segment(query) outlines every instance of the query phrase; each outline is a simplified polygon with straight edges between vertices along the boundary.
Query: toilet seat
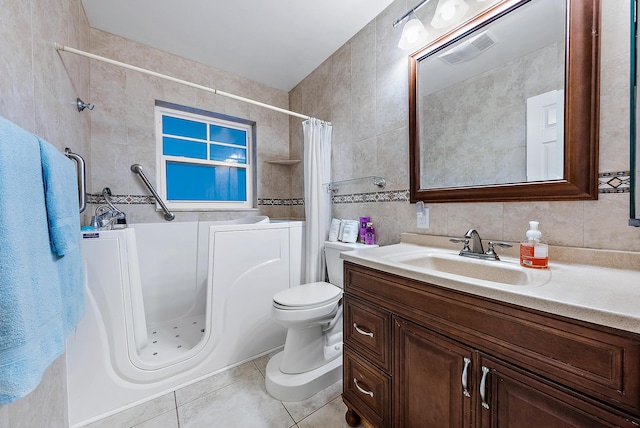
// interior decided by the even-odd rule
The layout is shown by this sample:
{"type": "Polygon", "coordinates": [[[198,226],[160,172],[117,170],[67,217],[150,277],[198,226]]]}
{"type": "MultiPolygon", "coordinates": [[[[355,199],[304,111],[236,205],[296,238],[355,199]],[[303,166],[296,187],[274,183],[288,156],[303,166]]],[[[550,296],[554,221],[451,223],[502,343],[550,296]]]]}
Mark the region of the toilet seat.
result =
{"type": "Polygon", "coordinates": [[[283,310],[291,310],[312,309],[336,302],[342,297],[342,290],[338,287],[326,282],[314,282],[293,287],[280,291],[273,296],[273,306],[278,309],[283,310]]]}

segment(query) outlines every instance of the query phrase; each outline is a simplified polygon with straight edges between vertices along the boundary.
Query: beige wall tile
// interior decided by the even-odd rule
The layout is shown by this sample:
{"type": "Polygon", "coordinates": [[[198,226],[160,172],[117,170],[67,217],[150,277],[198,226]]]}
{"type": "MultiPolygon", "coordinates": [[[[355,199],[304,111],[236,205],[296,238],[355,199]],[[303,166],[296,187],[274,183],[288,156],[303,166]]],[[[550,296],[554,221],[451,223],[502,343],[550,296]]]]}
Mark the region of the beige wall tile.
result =
{"type": "MultiPolygon", "coordinates": [[[[351,87],[339,88],[344,92],[351,90],[351,112],[345,117],[337,117],[323,94],[337,89],[333,81],[342,82],[346,79],[328,79],[327,69],[341,69],[332,63],[342,60],[334,55],[295,87],[290,94],[290,103],[307,114],[320,116],[328,112],[336,127],[345,123],[351,128],[350,140],[345,142],[343,137],[350,134],[336,130],[339,138],[333,153],[333,181],[369,175],[387,176],[390,190],[408,188],[408,153],[401,148],[408,148],[407,115],[407,54],[396,47],[402,27],[393,28],[391,23],[411,7],[406,1],[398,0],[393,3],[372,22],[347,43],[351,45],[351,87]],[[368,169],[361,166],[371,162],[371,153],[363,151],[371,142],[376,137],[376,167],[368,169]],[[359,163],[354,159],[361,153],[364,161],[359,163]],[[375,58],[369,53],[375,45],[375,58]]],[[[483,238],[519,241],[528,228],[528,221],[535,218],[540,221],[547,238],[551,244],[611,249],[636,248],[640,245],[636,229],[627,226],[629,203],[627,194],[601,194],[599,200],[582,202],[460,203],[429,204],[431,228],[416,229],[415,206],[406,202],[333,204],[333,217],[355,218],[366,213],[375,220],[378,242],[385,244],[399,242],[399,232],[407,231],[437,235],[458,236],[471,227],[477,228],[483,238]],[[606,215],[611,209],[616,215],[606,215]]],[[[629,4],[624,1],[602,2],[601,80],[600,131],[600,172],[622,171],[629,168],[628,132],[629,126],[628,63],[629,41],[629,4]]],[[[302,150],[301,134],[290,120],[291,150],[302,150]]],[[[494,165],[489,157],[475,164],[501,175],[503,166],[494,165]]],[[[418,12],[423,19],[431,13],[428,4],[418,12]]],[[[535,79],[526,82],[527,87],[536,84],[535,79]]],[[[513,162],[522,162],[521,158],[513,158],[513,162]]],[[[373,191],[361,189],[353,193],[373,191]]],[[[301,169],[292,173],[301,176],[301,169]]],[[[484,98],[481,102],[496,102],[484,98]]],[[[465,158],[459,153],[455,159],[465,158]]]]}
{"type": "MultiPolygon", "coordinates": [[[[0,115],[14,122],[28,131],[40,136],[62,151],[67,146],[90,162],[90,114],[79,114],[75,105],[76,97],[80,97],[89,103],[89,61],[54,50],[54,41],[86,50],[89,42],[89,29],[80,1],[42,0],[13,1],[0,0],[0,50],[4,59],[0,63],[0,115]]],[[[57,359],[46,371],[38,388],[26,397],[8,405],[0,407],[0,426],[67,426],[66,369],[64,356],[57,359]]]]}
{"type": "Polygon", "coordinates": [[[629,194],[601,194],[598,201],[586,201],[584,204],[585,222],[584,231],[584,247],[589,248],[603,248],[621,250],[640,251],[640,228],[627,226],[629,213],[629,194]]]}
{"type": "MultiPolygon", "coordinates": [[[[91,116],[92,126],[91,148],[93,161],[90,166],[91,175],[90,192],[101,192],[103,187],[110,187],[114,194],[150,194],[130,169],[131,164],[140,162],[152,183],[156,184],[156,170],[154,108],[156,99],[257,121],[257,142],[258,198],[289,198],[291,193],[291,168],[263,164],[262,159],[289,158],[289,123],[286,115],[200,90],[137,72],[93,61],[91,65],[91,84],[92,102],[97,106],[91,116]]],[[[288,93],[254,82],[99,30],[91,29],[92,51],[102,55],[154,71],[288,109],[288,93]]],[[[158,221],[152,206],[144,208],[124,205],[121,209],[133,215],[129,221],[158,221]]],[[[179,219],[197,219],[200,213],[177,213],[179,219]]],[[[289,217],[288,207],[279,210],[284,217],[289,217]]],[[[235,216],[245,216],[242,211],[235,216]]]]}

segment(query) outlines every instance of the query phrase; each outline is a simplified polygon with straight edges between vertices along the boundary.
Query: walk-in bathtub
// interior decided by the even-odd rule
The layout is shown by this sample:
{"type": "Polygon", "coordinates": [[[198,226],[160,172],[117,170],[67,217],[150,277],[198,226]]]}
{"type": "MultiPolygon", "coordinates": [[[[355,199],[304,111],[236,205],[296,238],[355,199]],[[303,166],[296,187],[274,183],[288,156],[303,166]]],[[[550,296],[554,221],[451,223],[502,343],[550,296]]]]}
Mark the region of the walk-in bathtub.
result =
{"type": "Polygon", "coordinates": [[[271,320],[272,295],[285,288],[300,284],[302,278],[303,222],[272,222],[266,217],[253,217],[239,221],[137,224],[122,230],[83,232],[83,254],[85,271],[86,315],[67,339],[67,366],[70,425],[80,426],[163,394],[278,348],[284,344],[286,331],[271,320]]]}

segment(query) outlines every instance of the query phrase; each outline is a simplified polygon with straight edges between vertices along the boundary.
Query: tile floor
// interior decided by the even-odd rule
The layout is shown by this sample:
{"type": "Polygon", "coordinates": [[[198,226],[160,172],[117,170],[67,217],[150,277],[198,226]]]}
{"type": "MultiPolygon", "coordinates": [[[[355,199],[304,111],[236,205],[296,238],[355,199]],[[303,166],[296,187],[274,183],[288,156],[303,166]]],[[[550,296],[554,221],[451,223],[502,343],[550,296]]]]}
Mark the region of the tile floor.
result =
{"type": "Polygon", "coordinates": [[[267,392],[264,385],[264,373],[270,355],[266,355],[155,399],[88,425],[87,428],[207,428],[214,427],[237,428],[348,428],[344,418],[346,407],[341,400],[342,382],[338,382],[308,399],[300,402],[281,402],[271,397],[267,392]]]}

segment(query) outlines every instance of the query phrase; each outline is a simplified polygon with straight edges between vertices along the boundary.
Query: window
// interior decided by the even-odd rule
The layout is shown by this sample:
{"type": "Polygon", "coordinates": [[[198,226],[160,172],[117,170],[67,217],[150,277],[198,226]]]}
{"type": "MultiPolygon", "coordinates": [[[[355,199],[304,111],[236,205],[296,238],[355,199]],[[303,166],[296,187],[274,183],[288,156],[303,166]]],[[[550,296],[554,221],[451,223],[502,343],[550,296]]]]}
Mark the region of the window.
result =
{"type": "Polygon", "coordinates": [[[155,106],[157,169],[159,194],[164,198],[169,209],[180,210],[236,210],[256,208],[255,122],[229,116],[157,101],[155,106]]]}

